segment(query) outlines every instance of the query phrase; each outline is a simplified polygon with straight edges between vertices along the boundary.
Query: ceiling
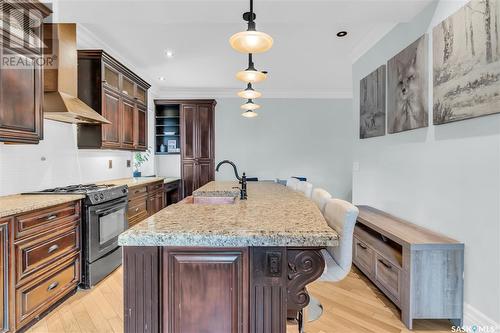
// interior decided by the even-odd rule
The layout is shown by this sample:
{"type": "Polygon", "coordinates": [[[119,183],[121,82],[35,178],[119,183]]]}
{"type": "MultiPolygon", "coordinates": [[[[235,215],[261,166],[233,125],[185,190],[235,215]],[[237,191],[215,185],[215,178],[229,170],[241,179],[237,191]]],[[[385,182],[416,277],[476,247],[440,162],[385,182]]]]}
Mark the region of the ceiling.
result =
{"type": "MultiPolygon", "coordinates": [[[[187,97],[194,95],[209,97],[235,96],[235,92],[244,86],[234,78],[236,71],[246,68],[248,57],[231,49],[227,40],[232,34],[247,28],[240,17],[248,8],[248,1],[232,0],[130,1],[117,0],[97,1],[83,1],[61,0],[54,4],[55,22],[76,22],[108,46],[118,59],[125,59],[139,75],[150,81],[156,92],[165,97],[180,95],[187,97]],[[174,51],[174,56],[168,59],[165,53],[166,49],[174,51]],[[164,81],[158,80],[160,76],[165,77],[164,81]]],[[[294,0],[255,0],[254,9],[257,15],[257,29],[270,34],[274,39],[274,46],[269,52],[253,56],[257,69],[269,71],[269,78],[257,87],[266,97],[349,97],[352,89],[351,64],[371,46],[398,23],[409,21],[433,0],[397,0],[387,1],[365,0],[330,1],[294,0]],[[350,35],[341,39],[336,37],[336,31],[347,30],[350,35]]]]}

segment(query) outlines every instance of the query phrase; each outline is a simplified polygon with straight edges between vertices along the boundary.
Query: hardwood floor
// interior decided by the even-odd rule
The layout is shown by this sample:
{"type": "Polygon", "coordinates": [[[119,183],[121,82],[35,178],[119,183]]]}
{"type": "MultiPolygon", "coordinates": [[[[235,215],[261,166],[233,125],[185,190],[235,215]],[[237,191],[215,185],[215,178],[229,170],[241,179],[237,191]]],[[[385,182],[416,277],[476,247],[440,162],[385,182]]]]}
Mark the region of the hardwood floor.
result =
{"type": "MultiPolygon", "coordinates": [[[[310,294],[321,302],[325,311],[319,320],[307,324],[306,333],[362,333],[366,332],[383,333],[409,332],[400,321],[398,309],[356,269],[354,268],[348,277],[339,283],[315,282],[309,288],[310,294]]],[[[92,333],[123,332],[123,312],[122,269],[120,268],[90,291],[80,291],[26,332],[32,333],[92,333]]],[[[413,333],[429,332],[450,332],[450,324],[446,321],[427,321],[423,320],[415,322],[413,333]]],[[[287,333],[296,333],[297,329],[293,325],[289,325],[287,333]]]]}

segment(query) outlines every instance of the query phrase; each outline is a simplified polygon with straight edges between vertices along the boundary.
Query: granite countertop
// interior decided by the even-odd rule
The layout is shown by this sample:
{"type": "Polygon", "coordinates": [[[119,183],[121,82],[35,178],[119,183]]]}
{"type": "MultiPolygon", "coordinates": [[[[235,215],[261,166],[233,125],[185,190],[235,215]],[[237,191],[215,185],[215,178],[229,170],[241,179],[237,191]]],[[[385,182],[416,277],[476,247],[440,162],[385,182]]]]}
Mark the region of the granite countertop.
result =
{"type": "MultiPolygon", "coordinates": [[[[306,198],[301,194],[276,183],[266,182],[250,182],[248,186],[248,200],[236,200],[234,204],[205,205],[201,204],[177,204],[169,206],[126,231],[119,236],[119,244],[125,246],[192,246],[215,247],[277,246],[295,246],[318,247],[333,246],[337,245],[338,234],[328,226],[320,211],[312,201],[306,198]]],[[[238,186],[238,182],[212,182],[199,189],[197,193],[208,192],[212,189],[219,192],[232,191],[232,186],[238,186]]]]}
{"type": "Polygon", "coordinates": [[[28,212],[61,204],[83,199],[83,195],[68,194],[60,195],[25,195],[18,194],[14,195],[4,196],[0,197],[0,218],[12,215],[28,212]]]}
{"type": "Polygon", "coordinates": [[[126,185],[130,188],[137,187],[135,186],[145,185],[159,181],[164,181],[164,177],[132,177],[128,178],[125,178],[109,180],[97,182],[97,184],[112,184],[118,186],[122,185],[126,185]]]}
{"type": "Polygon", "coordinates": [[[165,184],[173,182],[180,180],[180,178],[178,177],[166,177],[165,176],[164,181],[165,184]]]}
{"type": "Polygon", "coordinates": [[[226,181],[213,181],[209,183],[198,189],[193,192],[193,197],[237,197],[240,195],[240,191],[238,182],[226,181]]]}

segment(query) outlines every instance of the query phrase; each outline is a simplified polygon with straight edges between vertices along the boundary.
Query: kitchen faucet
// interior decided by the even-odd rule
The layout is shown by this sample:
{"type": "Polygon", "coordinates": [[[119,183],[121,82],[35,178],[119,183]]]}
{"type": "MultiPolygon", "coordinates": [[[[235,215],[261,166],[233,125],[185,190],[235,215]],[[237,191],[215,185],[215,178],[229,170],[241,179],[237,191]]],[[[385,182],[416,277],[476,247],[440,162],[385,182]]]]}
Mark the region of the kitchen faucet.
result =
{"type": "Polygon", "coordinates": [[[246,200],[247,198],[247,178],[245,172],[243,172],[243,176],[241,177],[239,176],[236,165],[232,161],[226,160],[222,160],[224,161],[219,162],[216,167],[216,171],[218,172],[221,165],[226,164],[232,165],[235,176],[241,185],[240,194],[240,200],[246,200]]]}

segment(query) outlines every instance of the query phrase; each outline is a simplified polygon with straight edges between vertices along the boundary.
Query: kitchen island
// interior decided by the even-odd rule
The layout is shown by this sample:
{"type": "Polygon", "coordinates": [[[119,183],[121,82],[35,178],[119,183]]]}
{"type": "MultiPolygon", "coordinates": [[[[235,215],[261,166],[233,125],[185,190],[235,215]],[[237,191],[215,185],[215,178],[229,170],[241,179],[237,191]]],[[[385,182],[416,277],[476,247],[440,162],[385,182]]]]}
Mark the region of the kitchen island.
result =
{"type": "MultiPolygon", "coordinates": [[[[222,333],[226,332],[285,333],[287,316],[293,316],[310,302],[305,286],[318,278],[324,270],[324,261],[319,250],[329,246],[336,246],[338,234],[328,226],[321,213],[314,203],[299,193],[272,182],[248,183],[248,200],[235,199],[233,204],[178,204],[167,207],[120,235],[118,243],[124,247],[124,274],[125,332],[193,332],[222,333]]],[[[237,196],[236,182],[211,182],[193,193],[194,197],[228,198],[237,196]]]]}

